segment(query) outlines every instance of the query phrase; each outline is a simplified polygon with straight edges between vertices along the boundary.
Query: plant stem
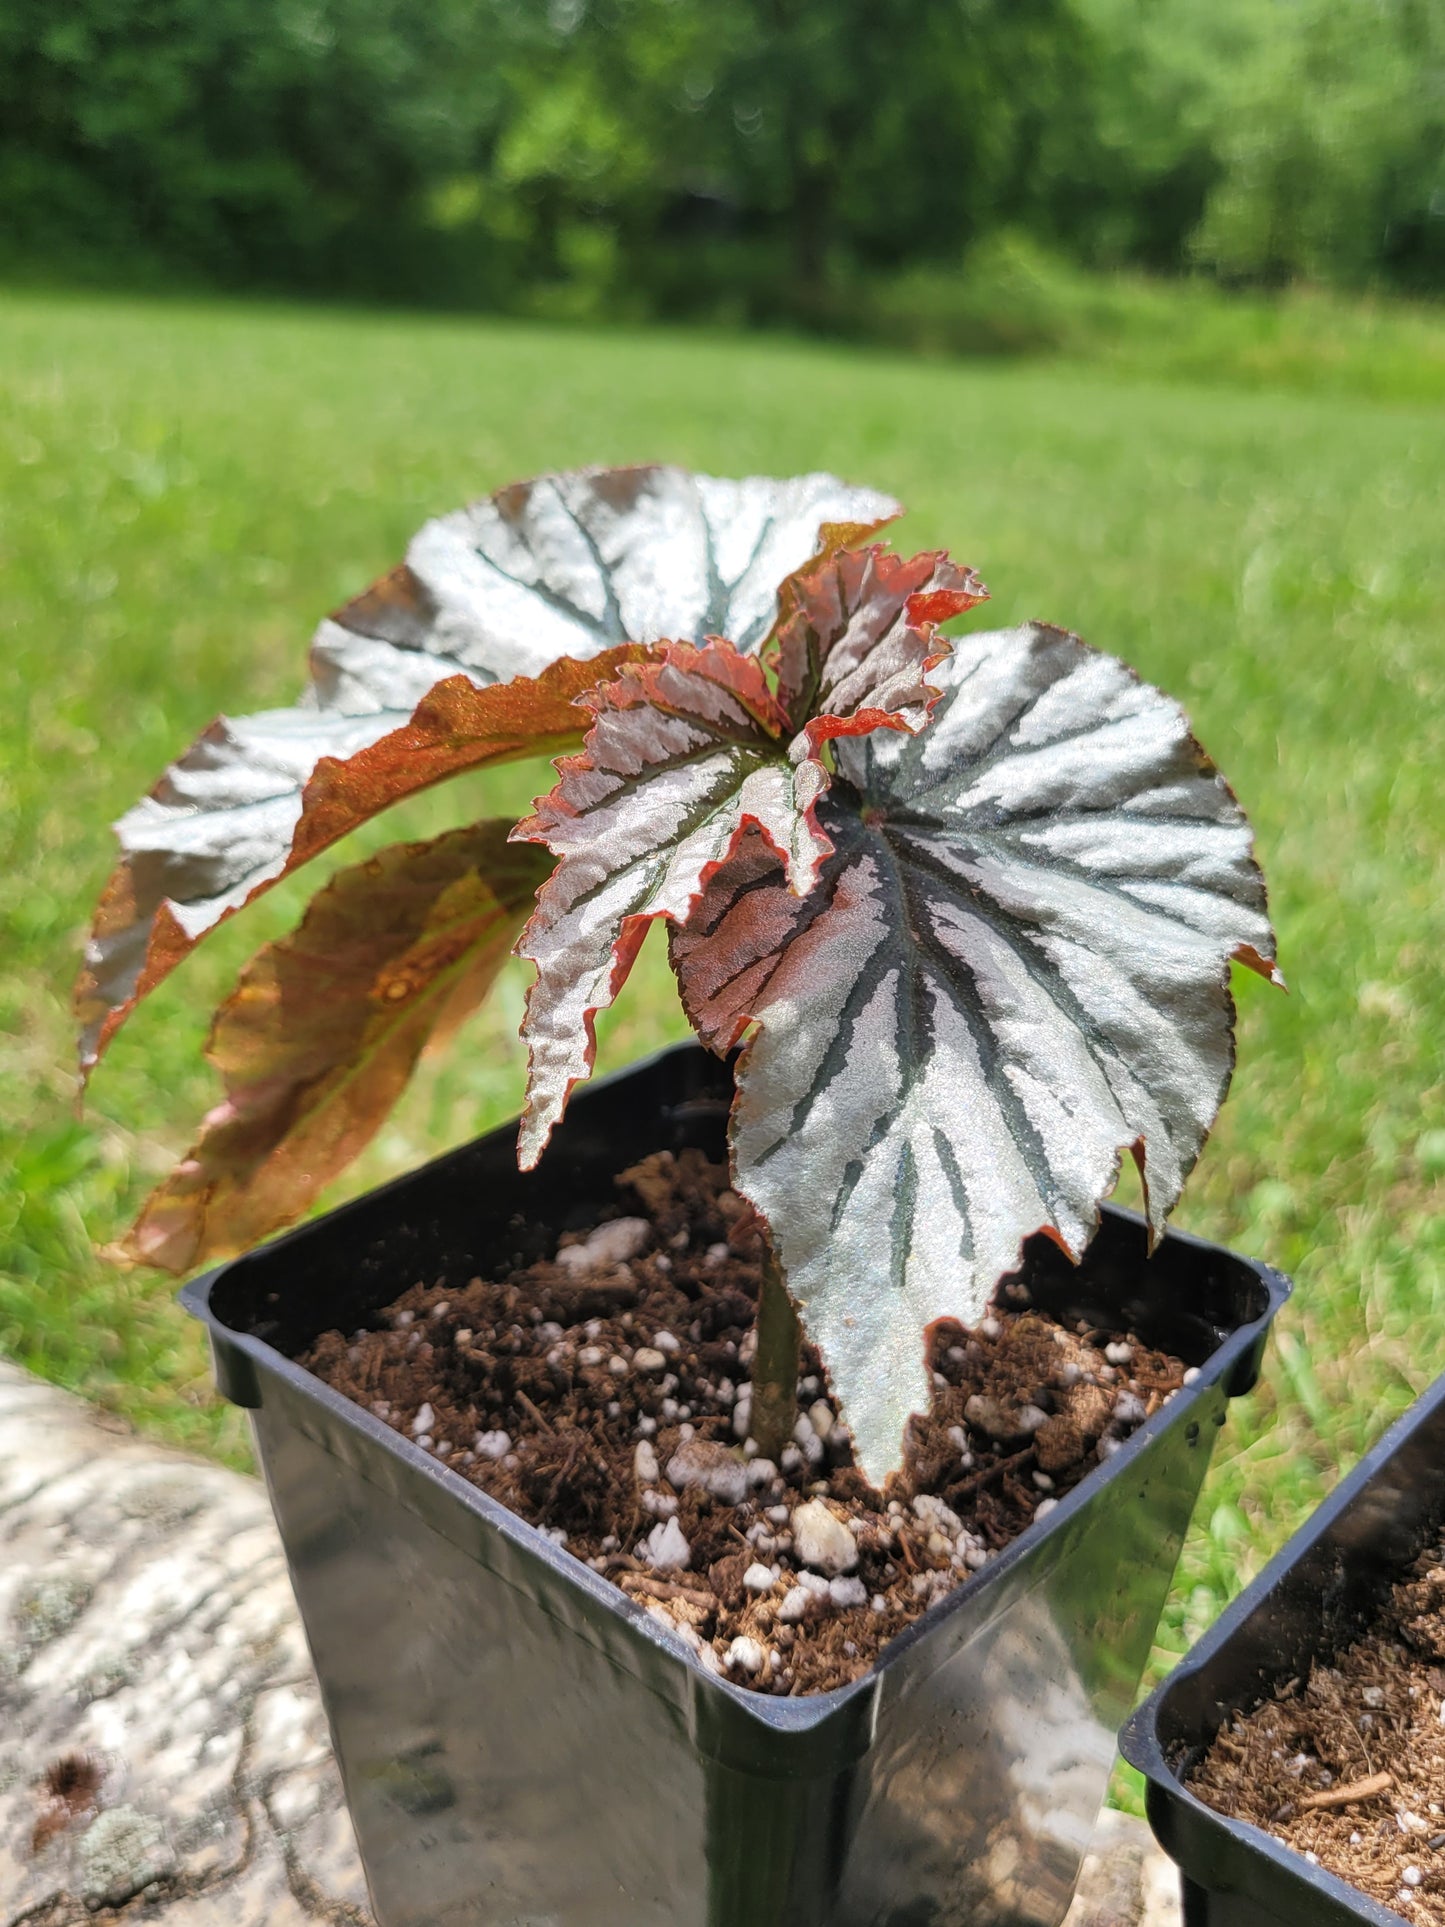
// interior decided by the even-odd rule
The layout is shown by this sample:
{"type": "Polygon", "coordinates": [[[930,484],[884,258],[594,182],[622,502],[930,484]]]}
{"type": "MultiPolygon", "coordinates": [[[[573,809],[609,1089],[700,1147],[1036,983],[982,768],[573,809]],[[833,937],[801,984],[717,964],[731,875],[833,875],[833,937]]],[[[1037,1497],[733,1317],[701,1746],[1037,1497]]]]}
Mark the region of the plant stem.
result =
{"type": "Polygon", "coordinates": [[[750,1432],[760,1456],[778,1463],[787,1444],[792,1441],[797,1415],[797,1392],[801,1347],[801,1328],[779,1264],[769,1242],[765,1248],[758,1303],[755,1356],[753,1363],[750,1432]]]}

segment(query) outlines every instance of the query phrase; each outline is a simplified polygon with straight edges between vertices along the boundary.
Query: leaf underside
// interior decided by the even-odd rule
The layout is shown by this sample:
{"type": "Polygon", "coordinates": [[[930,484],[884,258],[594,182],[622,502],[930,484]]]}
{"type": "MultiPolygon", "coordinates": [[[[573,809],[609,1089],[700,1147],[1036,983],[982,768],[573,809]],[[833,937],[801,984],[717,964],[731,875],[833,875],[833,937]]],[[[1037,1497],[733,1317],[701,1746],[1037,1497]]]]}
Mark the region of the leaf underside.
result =
{"type": "Polygon", "coordinates": [[[774,619],[776,585],[823,541],[832,547],[897,515],[897,503],[824,475],[727,481],[657,466],[539,477],[425,525],[409,546],[407,562],[319,626],[311,648],[311,684],[297,706],[214,723],[116,828],[123,855],[102,896],[76,995],[82,1070],[88,1072],[128,1014],[216,924],[376,810],[460,770],[522,754],[549,753],[581,739],[581,718],[556,713],[585,682],[565,672],[547,689],[548,672],[568,658],[588,663],[624,645],[725,631],[750,647],[762,640],[774,619]],[[465,685],[482,688],[535,677],[539,712],[529,723],[517,697],[501,719],[491,714],[448,721],[447,704],[466,711],[465,685]],[[436,754],[437,734],[452,750],[436,754]],[[447,700],[436,687],[457,684],[447,700]],[[434,695],[434,713],[417,712],[434,695]]]}
{"type": "Polygon", "coordinates": [[[129,1258],[179,1273],[243,1249],[296,1219],[372,1136],[404,1087],[423,1047],[441,1039],[483,999],[513,944],[550,862],[542,851],[508,843],[509,822],[493,821],[452,832],[427,843],[396,845],[338,876],[316,897],[295,932],[258,953],[217,1015],[206,1052],[225,1080],[225,1099],[207,1118],[195,1146],[149,1200],[121,1250],[129,1258]]]}
{"type": "Polygon", "coordinates": [[[1032,625],[963,639],[932,677],[944,690],[928,730],[914,738],[878,735],[838,744],[838,780],[816,814],[834,849],[812,893],[799,900],[760,837],[750,833],[670,942],[687,1012],[707,1042],[724,1050],[752,1029],[739,1069],[732,1132],[736,1184],[768,1220],[807,1329],[827,1360],[867,1474],[878,1483],[900,1463],[905,1420],[928,1402],[921,1333],[943,1315],[975,1324],[1030,1233],[1046,1230],[1076,1257],[1086,1246],[1126,1148],[1139,1157],[1155,1232],[1175,1202],[1225,1093],[1233,1062],[1230,959],[1273,973],[1274,942],[1246,819],[1171,700],[1063,631],[1032,625]]]}
{"type": "Polygon", "coordinates": [[[529,1048],[528,1092],[518,1147],[523,1169],[534,1166],[574,1087],[592,1069],[595,1012],[611,1003],[627,978],[651,919],[684,921],[707,881],[749,826],[780,856],[791,889],[806,894],[831,847],[814,810],[830,779],[819,753],[827,739],[878,729],[918,730],[937,694],[923,678],[948,647],[935,636],[935,624],[982,599],[982,584],[940,554],[901,559],[873,549],[819,558],[784,584],[779,597],[783,620],[756,657],[741,654],[728,642],[670,645],[658,660],[626,668],[584,700],[596,715],[582,755],[559,761],[559,783],[516,835],[545,843],[560,859],[518,950],[538,966],[522,1031],[529,1048]]]}

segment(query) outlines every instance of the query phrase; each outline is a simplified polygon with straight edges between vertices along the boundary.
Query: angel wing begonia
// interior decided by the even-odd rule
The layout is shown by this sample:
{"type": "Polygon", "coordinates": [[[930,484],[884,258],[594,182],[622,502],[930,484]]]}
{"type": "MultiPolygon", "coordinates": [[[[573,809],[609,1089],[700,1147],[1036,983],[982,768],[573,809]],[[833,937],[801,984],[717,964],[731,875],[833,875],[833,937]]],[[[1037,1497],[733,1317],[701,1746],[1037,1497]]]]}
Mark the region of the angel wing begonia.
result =
{"type": "Polygon", "coordinates": [[[871,735],[838,744],[838,780],[816,813],[833,848],[812,894],[799,900],[760,835],[746,835],[670,946],[688,1016],[716,1050],[749,1038],[738,1067],[732,1138],[736,1186],[766,1217],[806,1330],[825,1357],[868,1476],[879,1483],[901,1460],[904,1421],[927,1403],[923,1331],[941,1316],[975,1324],[1029,1235],[1043,1229],[1076,1257],[1088,1242],[1125,1150],[1139,1158],[1155,1232],[1177,1199],[1225,1093],[1233,1061],[1230,960],[1274,976],[1274,943],[1247,820],[1171,700],[1064,631],[1034,626],[965,638],[934,674],[943,692],[926,732],[912,739],[871,735]]]}
{"type": "Polygon", "coordinates": [[[213,927],[377,810],[457,771],[520,755],[550,753],[581,740],[582,720],[569,704],[626,646],[721,631],[754,649],[775,621],[777,584],[822,544],[833,548],[897,516],[892,499],[823,474],[731,481],[652,466],[551,475],[520,483],[422,527],[401,566],[320,625],[311,647],[311,684],[296,706],[214,723],[116,826],[123,855],[101,898],[76,993],[83,1071],[88,1072],[127,1015],[213,927]]]}
{"type": "Polygon", "coordinates": [[[681,921],[745,829],[753,828],[778,855],[789,890],[805,896],[831,847],[815,812],[830,779],[821,754],[827,740],[881,728],[908,731],[921,727],[934,695],[923,678],[945,651],[935,626],[987,594],[977,577],[937,552],[904,562],[877,549],[815,562],[785,584],[779,600],[787,618],[755,658],[740,654],[730,642],[668,646],[658,661],[628,666],[582,700],[595,716],[582,754],[559,762],[559,784],[515,835],[545,844],[560,860],[518,948],[538,966],[523,1028],[529,1049],[529,1088],[520,1141],[522,1167],[535,1165],[574,1085],[592,1068],[594,1015],[620,991],[652,919],[681,921]]]}

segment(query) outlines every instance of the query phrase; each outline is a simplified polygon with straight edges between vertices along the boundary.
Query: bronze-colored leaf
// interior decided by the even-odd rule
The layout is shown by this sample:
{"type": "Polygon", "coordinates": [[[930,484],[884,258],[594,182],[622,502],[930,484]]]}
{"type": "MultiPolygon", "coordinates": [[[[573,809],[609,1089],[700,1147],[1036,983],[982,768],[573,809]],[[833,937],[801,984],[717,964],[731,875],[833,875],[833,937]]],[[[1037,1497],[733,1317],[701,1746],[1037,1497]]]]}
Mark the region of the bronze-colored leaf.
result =
{"type": "Polygon", "coordinates": [[[257,954],[216,1016],[207,1055],[225,1079],[225,1100],[206,1117],[196,1144],[149,1200],[121,1250],[132,1259],[179,1273],[245,1248],[295,1219],[371,1138],[405,1085],[424,1045],[443,1036],[481,1001],[507,956],[551,863],[540,849],[509,843],[506,820],[460,829],[426,843],[397,845],[337,876],[313,901],[296,931],[257,954]]]}
{"type": "Polygon", "coordinates": [[[582,717],[556,714],[619,646],[724,631],[755,648],[775,619],[777,584],[813,552],[892,518],[899,510],[888,498],[821,475],[724,481],[665,466],[537,477],[426,525],[412,541],[404,564],[319,626],[311,648],[311,685],[296,707],[216,721],[117,827],[123,858],[102,895],[76,996],[82,1070],[88,1073],[125,1016],[212,928],[334,838],[394,800],[464,768],[581,741],[582,717]],[[518,695],[472,713],[459,689],[425,716],[417,709],[447,681],[483,689],[519,678],[518,695]],[[593,674],[580,681],[575,666],[589,661],[593,674]]]}
{"type": "Polygon", "coordinates": [[[583,699],[595,713],[583,754],[559,761],[559,783],[513,834],[545,845],[560,859],[518,947],[538,967],[522,1031],[529,1048],[529,1077],[519,1156],[524,1169],[535,1165],[575,1083],[589,1074],[594,1055],[593,1018],[624,985],[650,921],[658,917],[683,919],[710,872],[725,860],[744,825],[756,825],[788,863],[794,886],[803,890],[830,847],[817,833],[811,808],[828,780],[817,760],[788,761],[786,721],[757,659],[717,641],[702,648],[669,644],[658,661],[628,667],[583,699]]]}
{"type": "Polygon", "coordinates": [[[953,562],[946,552],[921,553],[905,560],[882,545],[824,553],[791,576],[779,591],[779,621],[759,652],[776,679],[778,696],[795,731],[806,730],[814,747],[830,736],[863,734],[882,725],[914,732],[922,726],[938,693],[927,685],[927,673],[948,651],[948,644],[935,636],[936,626],[987,599],[988,592],[974,571],[953,562]]]}
{"type": "Polygon", "coordinates": [[[392,804],[462,771],[558,750],[581,741],[586,716],[573,705],[577,695],[623,663],[646,655],[642,646],[623,646],[588,662],[565,658],[533,677],[480,686],[464,675],[452,675],[425,694],[408,720],[373,741],[349,719],[347,731],[313,711],[282,712],[214,725],[122,824],[128,851],[100,898],[75,999],[87,1071],[136,1004],[168,976],[207,932],[333,843],[392,804]],[[258,800],[253,792],[265,764],[289,791],[258,800]],[[316,752],[342,734],[361,745],[346,753],[316,752]]]}

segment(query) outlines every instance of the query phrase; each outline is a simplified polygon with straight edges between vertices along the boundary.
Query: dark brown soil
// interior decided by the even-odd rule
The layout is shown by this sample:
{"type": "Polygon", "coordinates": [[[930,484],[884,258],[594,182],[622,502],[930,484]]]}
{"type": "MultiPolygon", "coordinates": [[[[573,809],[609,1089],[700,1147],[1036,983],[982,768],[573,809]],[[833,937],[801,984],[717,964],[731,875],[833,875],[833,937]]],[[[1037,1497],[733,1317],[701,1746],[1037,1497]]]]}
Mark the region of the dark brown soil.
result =
{"type": "Polygon", "coordinates": [[[492,1282],[417,1284],[377,1317],[376,1329],[322,1334],[300,1362],[566,1547],[680,1632],[703,1666],[763,1692],[819,1692],[859,1676],[888,1641],[997,1553],[1107,1456],[1184,1381],[1184,1364],[1124,1334],[1065,1328],[1030,1308],[1024,1285],[1004,1286],[1005,1307],[972,1332],[947,1324],[933,1334],[934,1393],[928,1415],[912,1421],[905,1470],[881,1495],[861,1478],[814,1353],[804,1353],[798,1437],[775,1467],[748,1455],[746,1413],[760,1246],[747,1206],[727,1187],[727,1169],[692,1151],[654,1155],[619,1178],[625,1216],[564,1239],[556,1257],[492,1282]]]}
{"type": "Polygon", "coordinates": [[[1222,1813],[1253,1823],[1411,1921],[1445,1926],[1445,1554],[1445,1537],[1429,1548],[1391,1595],[1375,1625],[1328,1664],[1316,1663],[1305,1680],[1292,1680],[1272,1699],[1222,1730],[1188,1784],[1199,1797],[1222,1813]]]}

